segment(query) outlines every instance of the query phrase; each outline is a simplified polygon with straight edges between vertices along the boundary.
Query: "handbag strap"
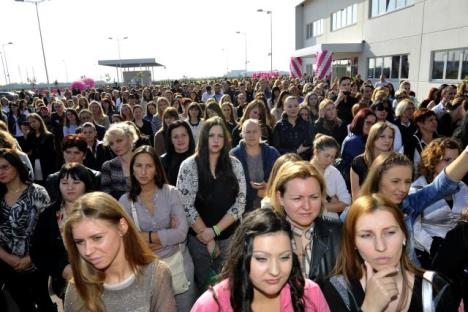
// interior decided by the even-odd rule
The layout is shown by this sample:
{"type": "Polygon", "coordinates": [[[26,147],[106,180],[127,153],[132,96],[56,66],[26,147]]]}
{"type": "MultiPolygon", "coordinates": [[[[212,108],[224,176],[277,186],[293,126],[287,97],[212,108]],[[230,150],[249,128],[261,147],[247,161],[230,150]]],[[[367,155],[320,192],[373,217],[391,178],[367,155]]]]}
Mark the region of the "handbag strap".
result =
{"type": "Polygon", "coordinates": [[[137,214],[136,208],[133,201],[130,201],[131,205],[131,211],[133,220],[136,227],[138,231],[141,231],[137,214]]]}
{"type": "Polygon", "coordinates": [[[435,310],[433,303],[432,294],[433,290],[432,285],[433,278],[436,272],[432,271],[427,271],[423,274],[422,287],[422,292],[423,308],[423,312],[434,312],[435,310]]]}

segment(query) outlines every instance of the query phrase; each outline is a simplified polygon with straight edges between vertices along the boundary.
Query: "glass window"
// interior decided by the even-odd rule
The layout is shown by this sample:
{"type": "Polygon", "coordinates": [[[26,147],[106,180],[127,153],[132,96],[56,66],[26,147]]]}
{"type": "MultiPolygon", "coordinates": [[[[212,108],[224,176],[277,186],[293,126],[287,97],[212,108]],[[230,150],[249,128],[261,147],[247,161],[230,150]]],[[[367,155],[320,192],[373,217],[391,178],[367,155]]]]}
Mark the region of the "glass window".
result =
{"type": "Polygon", "coordinates": [[[388,0],[387,3],[387,12],[392,11],[394,11],[396,8],[396,0],[388,0]]]}
{"type": "Polygon", "coordinates": [[[367,78],[371,79],[374,78],[374,74],[375,60],[374,58],[369,58],[368,63],[368,67],[367,78]]]}
{"type": "Polygon", "coordinates": [[[468,79],[468,49],[466,49],[465,51],[464,49],[464,54],[462,62],[462,66],[461,79],[468,79]]]}
{"type": "Polygon", "coordinates": [[[332,30],[335,30],[337,28],[336,23],[336,13],[333,13],[332,16],[332,30]]]}
{"type": "Polygon", "coordinates": [[[390,78],[391,65],[392,61],[392,57],[385,57],[384,60],[383,67],[383,71],[382,73],[385,77],[390,78]]]}
{"type": "Polygon", "coordinates": [[[341,23],[341,27],[343,27],[347,26],[347,10],[345,9],[346,10],[342,10],[341,13],[341,17],[342,21],[341,23]]]}
{"type": "Polygon", "coordinates": [[[396,6],[399,10],[399,8],[403,8],[406,4],[406,0],[397,0],[396,2],[396,6]]]}
{"type": "Polygon", "coordinates": [[[382,14],[386,12],[386,0],[379,0],[379,14],[382,14]]]}
{"type": "Polygon", "coordinates": [[[353,18],[352,14],[353,14],[352,6],[351,6],[347,8],[347,21],[348,25],[354,24],[353,23],[353,18]]]}
{"type": "Polygon", "coordinates": [[[377,16],[378,14],[378,4],[379,0],[372,0],[371,7],[371,16],[377,16]]]}
{"type": "Polygon", "coordinates": [[[406,3],[407,6],[412,5],[413,5],[415,1],[413,0],[407,0],[406,3]]]}
{"type": "Polygon", "coordinates": [[[432,79],[443,79],[445,57],[446,53],[445,51],[441,51],[439,52],[434,52],[433,56],[432,69],[432,79]]]}
{"type": "Polygon", "coordinates": [[[445,79],[458,79],[459,66],[460,62],[460,50],[450,50],[452,51],[448,51],[446,68],[446,72],[445,79]]]}
{"type": "Polygon", "coordinates": [[[408,55],[402,55],[401,58],[401,71],[400,78],[403,79],[407,79],[409,75],[409,66],[408,55]]]}
{"type": "Polygon", "coordinates": [[[400,60],[400,56],[398,55],[396,56],[392,56],[391,66],[391,78],[399,78],[399,74],[400,60]]]}
{"type": "Polygon", "coordinates": [[[374,76],[375,78],[379,78],[380,77],[382,73],[383,59],[384,58],[378,57],[380,58],[376,58],[375,68],[375,72],[374,76]]]}
{"type": "Polygon", "coordinates": [[[342,27],[341,24],[342,26],[341,21],[342,23],[341,15],[341,11],[337,11],[339,12],[336,12],[336,29],[338,29],[342,27]]]}
{"type": "Polygon", "coordinates": [[[352,7],[352,22],[353,24],[357,23],[357,4],[354,4],[352,7]]]}

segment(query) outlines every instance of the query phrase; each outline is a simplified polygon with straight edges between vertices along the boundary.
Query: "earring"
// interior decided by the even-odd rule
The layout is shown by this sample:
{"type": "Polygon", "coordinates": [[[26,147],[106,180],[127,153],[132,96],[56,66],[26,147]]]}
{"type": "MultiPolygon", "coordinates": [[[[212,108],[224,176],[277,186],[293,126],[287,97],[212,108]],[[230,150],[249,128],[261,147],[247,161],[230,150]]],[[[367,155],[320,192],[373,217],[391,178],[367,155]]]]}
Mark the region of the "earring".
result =
{"type": "Polygon", "coordinates": [[[403,241],[403,246],[406,246],[406,241],[407,240],[403,241]]]}

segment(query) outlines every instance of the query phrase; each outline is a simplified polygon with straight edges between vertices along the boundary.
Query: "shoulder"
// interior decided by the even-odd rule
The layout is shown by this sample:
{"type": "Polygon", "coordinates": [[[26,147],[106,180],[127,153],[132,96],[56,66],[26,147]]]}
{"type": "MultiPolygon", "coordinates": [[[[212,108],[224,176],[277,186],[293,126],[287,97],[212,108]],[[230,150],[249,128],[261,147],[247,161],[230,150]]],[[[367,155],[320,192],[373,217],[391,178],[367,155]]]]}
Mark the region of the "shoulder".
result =
{"type": "Polygon", "coordinates": [[[318,217],[315,222],[315,228],[318,230],[322,230],[333,233],[337,232],[340,233],[342,228],[342,224],[339,220],[333,219],[324,216],[318,217]]]}
{"type": "Polygon", "coordinates": [[[188,170],[192,171],[193,170],[197,170],[195,156],[193,155],[186,159],[181,163],[179,172],[181,172],[183,170],[187,171],[188,170]]]}
{"type": "Polygon", "coordinates": [[[212,289],[209,289],[203,293],[196,302],[191,311],[193,312],[226,311],[231,311],[232,309],[230,302],[230,293],[228,280],[224,280],[219,283],[215,285],[212,289]]]}

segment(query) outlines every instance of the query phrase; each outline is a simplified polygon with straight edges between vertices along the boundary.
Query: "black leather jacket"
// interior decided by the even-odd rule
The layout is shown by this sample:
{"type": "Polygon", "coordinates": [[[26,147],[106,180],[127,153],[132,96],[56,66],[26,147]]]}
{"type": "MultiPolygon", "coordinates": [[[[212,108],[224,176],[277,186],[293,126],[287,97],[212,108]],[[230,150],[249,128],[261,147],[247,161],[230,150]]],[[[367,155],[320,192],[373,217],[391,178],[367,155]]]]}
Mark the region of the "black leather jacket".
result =
{"type": "Polygon", "coordinates": [[[312,244],[312,262],[308,278],[314,281],[324,280],[331,272],[335,266],[336,260],[340,250],[342,225],[338,220],[334,220],[324,217],[320,217],[315,220],[312,244]]]}

